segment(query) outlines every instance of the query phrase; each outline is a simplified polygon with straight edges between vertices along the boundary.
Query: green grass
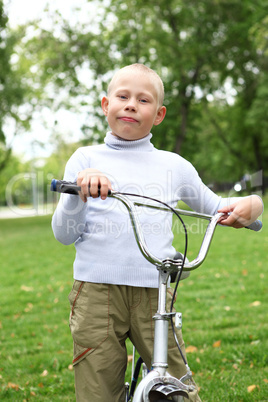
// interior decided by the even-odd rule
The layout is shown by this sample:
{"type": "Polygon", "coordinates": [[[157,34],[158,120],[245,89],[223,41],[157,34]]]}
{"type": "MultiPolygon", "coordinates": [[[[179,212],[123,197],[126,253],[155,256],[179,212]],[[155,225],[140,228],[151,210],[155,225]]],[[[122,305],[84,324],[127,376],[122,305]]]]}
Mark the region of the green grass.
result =
{"type": "MultiPolygon", "coordinates": [[[[218,227],[206,262],[179,286],[176,309],[183,312],[183,330],[186,347],[195,346],[195,351],[188,354],[188,360],[196,382],[200,388],[200,396],[203,401],[263,401],[268,399],[267,344],[267,277],[268,215],[267,210],[263,217],[264,227],[261,233],[218,227]],[[255,386],[252,392],[248,392],[248,386],[255,386]]],[[[70,365],[72,361],[72,341],[68,326],[69,308],[67,297],[72,285],[72,262],[74,258],[74,248],[62,246],[54,239],[50,225],[50,216],[0,221],[0,254],[1,258],[0,281],[1,298],[0,305],[0,400],[25,401],[31,400],[54,401],[75,401],[73,373],[70,365]]],[[[200,236],[192,233],[190,237],[189,254],[191,260],[196,250],[200,236]]],[[[176,243],[183,237],[179,236],[176,243]]],[[[197,227],[192,225],[193,231],[197,227]]]]}

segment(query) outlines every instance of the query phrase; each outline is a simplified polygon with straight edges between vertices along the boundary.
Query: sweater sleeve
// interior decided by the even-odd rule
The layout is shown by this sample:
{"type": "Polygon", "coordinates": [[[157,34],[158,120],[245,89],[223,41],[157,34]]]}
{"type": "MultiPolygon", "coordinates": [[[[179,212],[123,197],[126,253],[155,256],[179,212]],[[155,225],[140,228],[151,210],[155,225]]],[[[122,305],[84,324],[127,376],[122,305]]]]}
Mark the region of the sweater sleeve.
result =
{"type": "MultiPolygon", "coordinates": [[[[86,219],[87,203],[84,203],[79,196],[66,194],[61,194],[58,204],[52,218],[52,228],[55,238],[64,245],[69,245],[75,242],[80,237],[84,230],[86,219]]],[[[90,166],[82,152],[78,149],[71,157],[67,163],[65,169],[64,180],[73,182],[77,180],[77,176],[80,171],[90,166]]]]}
{"type": "MultiPolygon", "coordinates": [[[[226,206],[248,197],[249,196],[243,197],[221,197],[216,194],[203,183],[197,172],[193,166],[189,163],[188,167],[184,170],[184,183],[188,183],[182,186],[182,200],[195,211],[206,214],[212,215],[216,214],[218,210],[226,206]]],[[[247,227],[255,229],[255,221],[247,227]]]]}
{"type": "Polygon", "coordinates": [[[197,212],[214,215],[220,207],[226,205],[224,199],[216,194],[209,188],[203,183],[196,170],[191,163],[185,161],[185,165],[183,171],[183,183],[180,187],[179,191],[181,200],[187,204],[190,208],[197,212]]]}

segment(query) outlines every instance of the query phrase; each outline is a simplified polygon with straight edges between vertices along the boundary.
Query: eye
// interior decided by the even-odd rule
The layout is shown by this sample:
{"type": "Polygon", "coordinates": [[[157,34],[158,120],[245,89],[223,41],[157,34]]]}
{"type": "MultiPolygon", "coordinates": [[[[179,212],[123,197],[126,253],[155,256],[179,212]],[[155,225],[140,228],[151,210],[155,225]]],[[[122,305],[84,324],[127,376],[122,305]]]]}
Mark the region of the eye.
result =
{"type": "Polygon", "coordinates": [[[127,98],[127,96],[125,95],[118,95],[118,98],[124,100],[128,99],[127,98]]]}
{"type": "Polygon", "coordinates": [[[148,100],[146,99],[140,99],[140,102],[143,103],[148,103],[148,100]]]}

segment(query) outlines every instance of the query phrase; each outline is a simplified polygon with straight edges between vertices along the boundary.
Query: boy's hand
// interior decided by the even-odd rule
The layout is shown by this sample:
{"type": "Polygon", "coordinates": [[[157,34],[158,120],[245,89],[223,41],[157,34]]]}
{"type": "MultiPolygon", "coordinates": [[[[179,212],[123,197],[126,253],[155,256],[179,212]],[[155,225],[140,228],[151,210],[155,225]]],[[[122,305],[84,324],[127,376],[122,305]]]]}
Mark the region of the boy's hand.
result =
{"type": "Polygon", "coordinates": [[[248,226],[256,220],[261,214],[263,209],[263,205],[261,199],[257,196],[253,195],[246,198],[240,200],[228,206],[222,208],[218,211],[225,214],[220,218],[218,222],[222,225],[231,226],[235,228],[240,228],[248,226]]]}
{"type": "Polygon", "coordinates": [[[108,190],[112,190],[111,184],[108,178],[101,172],[96,169],[88,168],[78,173],[77,181],[77,185],[81,187],[81,191],[79,194],[83,202],[87,202],[87,197],[91,196],[94,198],[98,198],[100,192],[101,199],[105,200],[108,194],[108,190]],[[90,187],[90,195],[89,192],[89,185],[90,187]]]}

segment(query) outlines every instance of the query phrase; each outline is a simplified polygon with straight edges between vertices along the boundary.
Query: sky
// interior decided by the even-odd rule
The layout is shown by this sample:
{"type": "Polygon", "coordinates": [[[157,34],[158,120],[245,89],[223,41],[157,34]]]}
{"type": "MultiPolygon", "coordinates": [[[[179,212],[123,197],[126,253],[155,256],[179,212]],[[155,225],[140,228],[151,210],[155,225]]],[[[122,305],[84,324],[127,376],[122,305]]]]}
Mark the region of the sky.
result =
{"type": "Polygon", "coordinates": [[[13,26],[30,20],[36,17],[39,17],[41,12],[45,9],[48,4],[50,10],[59,10],[64,17],[70,20],[75,19],[74,7],[83,8],[83,12],[79,16],[79,20],[83,19],[83,15],[86,19],[86,10],[92,10],[92,7],[94,7],[94,2],[90,1],[90,5],[87,0],[4,0],[4,4],[6,5],[6,10],[8,10],[9,20],[13,26]]]}
{"type": "MultiPolygon", "coordinates": [[[[64,135],[67,141],[75,141],[81,138],[80,122],[78,116],[70,112],[61,110],[56,115],[52,115],[48,110],[44,110],[42,114],[44,121],[46,121],[48,128],[41,124],[39,117],[33,118],[32,128],[30,132],[24,133],[14,137],[12,134],[14,131],[12,126],[7,127],[8,138],[8,143],[12,145],[13,152],[24,160],[28,160],[33,158],[40,157],[40,158],[49,156],[53,150],[53,122],[57,119],[57,130],[64,135]],[[45,145],[40,146],[40,142],[45,145]]],[[[5,7],[9,20],[9,24],[13,27],[39,17],[47,4],[51,10],[59,10],[64,17],[72,21],[78,15],[74,13],[73,8],[83,6],[83,12],[88,6],[87,0],[4,0],[5,7]]]]}

